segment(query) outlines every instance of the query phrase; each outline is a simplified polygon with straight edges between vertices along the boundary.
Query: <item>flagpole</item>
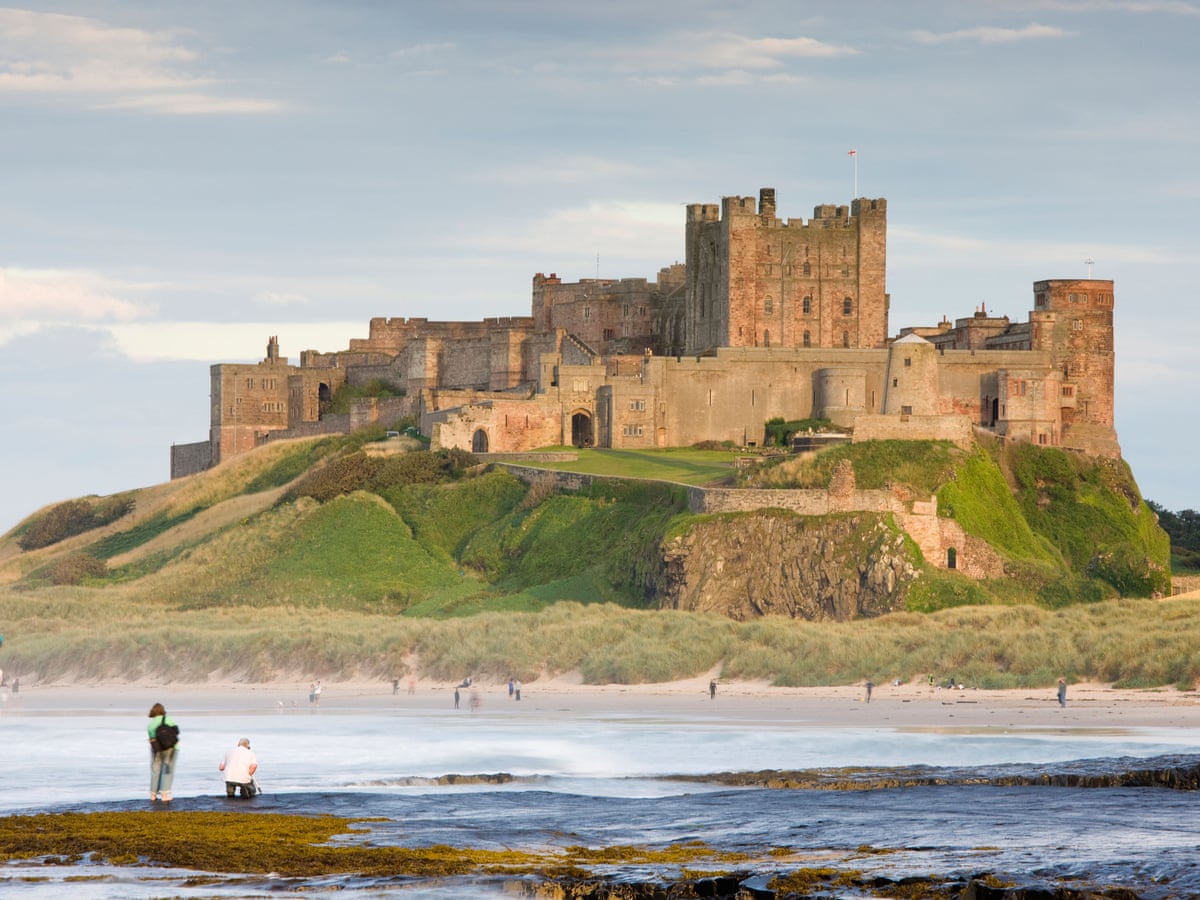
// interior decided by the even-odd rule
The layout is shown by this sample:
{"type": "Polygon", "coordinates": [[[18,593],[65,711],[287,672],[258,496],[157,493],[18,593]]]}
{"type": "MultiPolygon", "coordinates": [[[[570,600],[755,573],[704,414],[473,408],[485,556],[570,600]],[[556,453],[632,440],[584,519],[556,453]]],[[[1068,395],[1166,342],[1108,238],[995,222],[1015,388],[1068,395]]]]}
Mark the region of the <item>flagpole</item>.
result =
{"type": "Polygon", "coordinates": [[[852,200],[857,199],[858,195],[857,180],[857,152],[855,148],[848,151],[848,155],[852,158],[853,168],[853,187],[852,200]]]}

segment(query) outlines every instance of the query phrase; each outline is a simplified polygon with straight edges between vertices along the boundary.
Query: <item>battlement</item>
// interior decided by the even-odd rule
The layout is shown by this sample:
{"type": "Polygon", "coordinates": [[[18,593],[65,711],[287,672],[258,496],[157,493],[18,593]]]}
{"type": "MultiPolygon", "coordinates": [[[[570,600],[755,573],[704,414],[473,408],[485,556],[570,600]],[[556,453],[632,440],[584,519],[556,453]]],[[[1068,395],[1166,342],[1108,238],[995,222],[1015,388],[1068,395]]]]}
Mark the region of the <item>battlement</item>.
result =
{"type": "Polygon", "coordinates": [[[716,204],[689,204],[687,207],[687,213],[686,220],[688,224],[699,223],[709,223],[719,221],[720,215],[720,207],[716,204]]]}
{"type": "Polygon", "coordinates": [[[731,217],[757,216],[761,219],[764,226],[790,229],[852,227],[857,219],[877,218],[886,221],[887,198],[860,198],[853,200],[851,205],[823,204],[814,207],[812,218],[807,221],[800,217],[781,220],[776,217],[776,192],[774,188],[766,187],[760,189],[758,200],[751,196],[728,196],[723,198],[721,204],[688,204],[687,209],[687,225],[701,225],[720,222],[731,217]]]}

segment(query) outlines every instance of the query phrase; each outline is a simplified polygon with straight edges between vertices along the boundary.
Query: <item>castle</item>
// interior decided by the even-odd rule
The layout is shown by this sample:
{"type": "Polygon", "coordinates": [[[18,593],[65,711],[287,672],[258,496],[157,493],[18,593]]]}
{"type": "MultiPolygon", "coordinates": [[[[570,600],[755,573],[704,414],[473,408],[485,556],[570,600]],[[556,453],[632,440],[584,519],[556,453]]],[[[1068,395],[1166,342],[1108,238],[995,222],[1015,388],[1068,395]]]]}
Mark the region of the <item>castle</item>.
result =
{"type": "Polygon", "coordinates": [[[889,295],[886,289],[887,200],[861,198],[849,206],[818,205],[810,220],[777,218],[775,191],[765,187],[757,197],[726,197],[718,204],[689,204],[685,224],[686,262],[662,268],[653,282],[642,278],[586,279],[571,284],[540,273],[533,277],[530,316],[441,323],[421,318],[374,318],[365,337],[336,352],[302,351],[298,365],[290,365],[272,336],[261,363],[212,365],[210,440],[171,447],[172,479],[208,468],[272,439],[341,432],[413,416],[433,447],[458,447],[480,453],[512,452],[559,445],[635,448],[686,446],[707,440],[753,445],[761,441],[767,419],[823,418],[853,430],[854,440],[939,438],[967,444],[975,431],[1108,457],[1121,455],[1114,426],[1113,282],[1093,278],[1036,281],[1028,321],[1015,323],[979,308],[969,317],[901,330],[889,338],[889,295]],[[385,383],[401,396],[356,401],[349,413],[330,414],[329,401],[340,386],[385,383]]]}

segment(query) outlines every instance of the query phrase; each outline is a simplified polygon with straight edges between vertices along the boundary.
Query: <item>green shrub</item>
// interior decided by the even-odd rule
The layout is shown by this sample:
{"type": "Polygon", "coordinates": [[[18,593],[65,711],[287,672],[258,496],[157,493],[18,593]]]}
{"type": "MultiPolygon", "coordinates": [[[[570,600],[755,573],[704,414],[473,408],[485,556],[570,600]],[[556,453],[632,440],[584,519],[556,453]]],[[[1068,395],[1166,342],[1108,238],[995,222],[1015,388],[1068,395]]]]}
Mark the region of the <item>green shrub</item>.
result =
{"type": "Polygon", "coordinates": [[[321,503],[365,488],[382,464],[379,460],[359,451],[332,459],[311,471],[289,489],[280,502],[292,502],[301,497],[310,497],[321,503]]]}
{"type": "Polygon", "coordinates": [[[328,412],[336,414],[348,414],[354,401],[366,398],[404,397],[406,392],[402,389],[386,384],[381,379],[374,379],[363,385],[342,384],[338,387],[328,405],[322,412],[328,412]]]}
{"type": "Polygon", "coordinates": [[[52,545],[68,538],[111,523],[132,511],[136,505],[132,492],[102,498],[70,500],[56,505],[30,523],[17,540],[18,546],[27,551],[52,545]]]}
{"type": "Polygon", "coordinates": [[[764,446],[772,446],[787,447],[794,434],[810,431],[819,433],[842,430],[835,427],[829,420],[820,418],[809,418],[798,420],[785,421],[781,416],[766,420],[763,441],[764,446]]]}
{"type": "Polygon", "coordinates": [[[107,567],[104,561],[88,553],[81,552],[70,555],[48,569],[47,576],[50,582],[57,585],[77,585],[90,578],[103,578],[107,573],[107,567]]]}

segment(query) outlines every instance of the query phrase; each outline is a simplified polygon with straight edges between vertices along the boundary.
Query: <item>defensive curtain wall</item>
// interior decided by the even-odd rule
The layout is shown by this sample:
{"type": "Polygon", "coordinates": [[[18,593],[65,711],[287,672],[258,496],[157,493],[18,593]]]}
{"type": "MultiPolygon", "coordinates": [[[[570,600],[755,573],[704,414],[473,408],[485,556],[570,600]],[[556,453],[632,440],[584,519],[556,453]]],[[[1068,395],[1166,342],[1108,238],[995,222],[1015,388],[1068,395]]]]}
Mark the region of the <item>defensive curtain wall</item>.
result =
{"type": "MultiPolygon", "coordinates": [[[[390,317],[371,319],[368,336],[335,353],[303,351],[299,366],[289,366],[272,337],[265,360],[255,365],[213,365],[208,466],[273,438],[328,431],[333,425],[326,404],[340,385],[379,381],[406,395],[396,407],[356,407],[349,421],[384,421],[388,415],[416,415],[436,446],[522,450],[548,442],[617,447],[675,446],[710,440],[757,443],[767,419],[822,416],[871,436],[954,437],[964,426],[940,417],[961,417],[1006,439],[1033,441],[1098,455],[1119,456],[1112,411],[1113,376],[1112,281],[1057,279],[1036,282],[1030,321],[1016,324],[978,308],[974,317],[905,330],[889,349],[886,274],[886,200],[859,199],[848,207],[818,206],[811,221],[776,218],[774,190],[765,187],[758,197],[735,197],[687,208],[687,265],[662,268],[657,281],[593,279],[567,286],[554,276],[535,276],[530,316],[455,323],[390,317]]],[[[173,478],[205,467],[200,443],[172,447],[173,478]]]]}
{"type": "MultiPolygon", "coordinates": [[[[788,489],[767,490],[710,488],[687,486],[688,510],[691,514],[745,512],[775,508],[806,516],[822,516],[841,513],[864,512],[893,516],[896,522],[920,548],[927,562],[941,568],[953,568],[972,578],[992,578],[1003,576],[1003,561],[987,543],[966,534],[954,519],[938,516],[936,496],[921,501],[902,489],[884,490],[858,490],[854,485],[853,469],[847,464],[837,468],[828,490],[788,489]]],[[[535,468],[514,462],[496,462],[526,484],[549,483],[562,492],[577,493],[607,482],[638,480],[613,478],[535,468]]]]}

